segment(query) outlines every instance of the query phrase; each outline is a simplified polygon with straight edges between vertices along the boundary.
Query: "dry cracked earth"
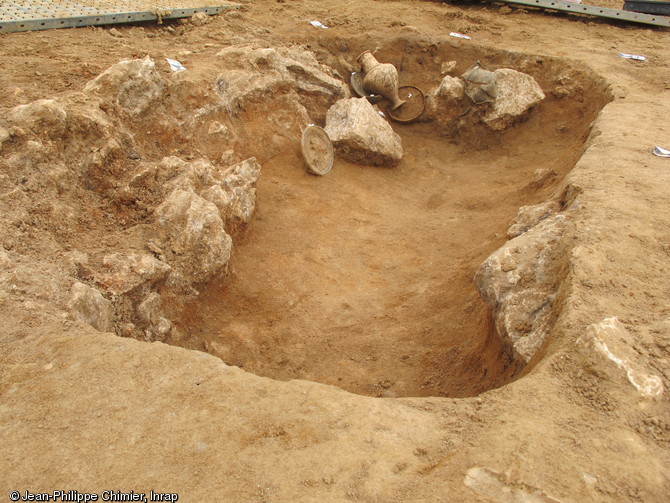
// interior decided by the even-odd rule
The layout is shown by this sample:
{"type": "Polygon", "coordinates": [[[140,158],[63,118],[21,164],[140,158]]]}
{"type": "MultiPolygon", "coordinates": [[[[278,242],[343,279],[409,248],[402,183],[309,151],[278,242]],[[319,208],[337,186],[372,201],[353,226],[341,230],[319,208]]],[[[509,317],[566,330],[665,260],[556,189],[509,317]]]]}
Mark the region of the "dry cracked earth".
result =
{"type": "Polygon", "coordinates": [[[670,159],[652,155],[655,145],[670,149],[668,50],[670,31],[663,29],[477,2],[254,0],[210,18],[0,35],[0,356],[0,501],[10,501],[10,492],[53,495],[56,490],[93,494],[110,501],[124,494],[172,493],[192,502],[666,502],[670,493],[670,277],[670,159]],[[401,84],[422,88],[429,104],[421,120],[411,124],[388,122],[383,101],[368,119],[403,147],[400,161],[384,167],[337,144],[333,170],[323,178],[307,173],[300,149],[301,133],[309,123],[332,129],[332,106],[353,97],[348,79],[364,49],[397,68],[401,84]],[[498,76],[495,101],[474,105],[458,77],[477,61],[498,76]],[[533,95],[533,101],[510,115],[501,103],[533,95]],[[174,73],[165,58],[178,60],[187,70],[174,73]],[[620,58],[621,52],[646,56],[645,62],[620,58]]]}

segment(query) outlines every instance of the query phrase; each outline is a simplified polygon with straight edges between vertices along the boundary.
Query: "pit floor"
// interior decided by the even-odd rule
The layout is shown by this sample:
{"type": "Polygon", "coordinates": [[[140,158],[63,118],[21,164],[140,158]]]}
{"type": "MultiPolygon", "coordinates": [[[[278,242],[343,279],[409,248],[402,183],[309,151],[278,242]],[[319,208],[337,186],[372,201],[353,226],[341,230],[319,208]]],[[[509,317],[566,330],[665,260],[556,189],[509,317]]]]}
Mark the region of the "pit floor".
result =
{"type": "Polygon", "coordinates": [[[526,188],[537,170],[555,170],[554,186],[578,155],[584,125],[568,125],[573,112],[550,103],[522,127],[523,133],[503,145],[480,150],[451,142],[436,131],[433,124],[392,125],[403,139],[404,159],[394,168],[360,166],[337,159],[332,171],[324,178],[308,175],[298,151],[279,155],[264,162],[258,186],[257,211],[247,235],[235,241],[230,278],[207,287],[200,296],[169,316],[180,326],[179,335],[165,342],[202,350],[253,373],[284,380],[299,378],[326,383],[360,394],[375,396],[471,396],[509,381],[517,368],[491,325],[489,312],[476,290],[473,278],[478,265],[506,240],[506,229],[521,205],[536,203],[551,187],[539,191],[526,188]],[[551,128],[536,129],[550,115],[551,128]]]}

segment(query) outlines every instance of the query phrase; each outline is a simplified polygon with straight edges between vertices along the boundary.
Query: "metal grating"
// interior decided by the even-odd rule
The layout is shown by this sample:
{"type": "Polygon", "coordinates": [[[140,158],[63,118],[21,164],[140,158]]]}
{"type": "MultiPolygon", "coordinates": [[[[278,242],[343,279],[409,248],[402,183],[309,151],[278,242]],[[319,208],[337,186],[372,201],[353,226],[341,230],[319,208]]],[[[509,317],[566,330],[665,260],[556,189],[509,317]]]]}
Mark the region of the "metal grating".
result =
{"type": "Polygon", "coordinates": [[[658,15],[652,15],[608,8],[580,4],[570,3],[558,0],[496,0],[504,3],[545,8],[549,10],[553,10],[583,14],[612,19],[617,19],[632,22],[654,25],[659,26],[670,27],[670,17],[658,15]]]}
{"type": "Polygon", "coordinates": [[[626,0],[624,4],[624,10],[644,13],[649,14],[656,14],[670,16],[670,1],[633,0],[626,0]]]}
{"type": "Polygon", "coordinates": [[[117,0],[83,0],[79,1],[61,0],[0,0],[0,33],[112,24],[188,17],[198,12],[214,15],[233,8],[238,8],[242,5],[229,2],[218,2],[210,0],[151,0],[139,1],[117,0]]]}

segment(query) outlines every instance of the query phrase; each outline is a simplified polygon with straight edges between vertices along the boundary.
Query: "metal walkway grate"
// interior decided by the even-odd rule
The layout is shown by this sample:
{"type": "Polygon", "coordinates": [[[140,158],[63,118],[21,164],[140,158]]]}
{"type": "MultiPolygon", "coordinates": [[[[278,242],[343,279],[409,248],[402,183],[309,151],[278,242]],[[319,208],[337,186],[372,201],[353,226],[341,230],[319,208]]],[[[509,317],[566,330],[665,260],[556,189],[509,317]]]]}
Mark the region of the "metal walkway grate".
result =
{"type": "Polygon", "coordinates": [[[0,33],[111,24],[179,18],[192,16],[195,12],[204,12],[210,16],[232,8],[240,8],[239,4],[224,1],[220,2],[213,0],[150,0],[140,1],[118,0],[83,0],[79,1],[63,0],[0,0],[0,33]]]}
{"type": "Polygon", "coordinates": [[[665,27],[670,27],[670,17],[659,15],[651,15],[647,14],[581,4],[569,3],[565,0],[493,0],[503,3],[545,8],[545,9],[589,15],[606,18],[653,25],[665,27]]]}

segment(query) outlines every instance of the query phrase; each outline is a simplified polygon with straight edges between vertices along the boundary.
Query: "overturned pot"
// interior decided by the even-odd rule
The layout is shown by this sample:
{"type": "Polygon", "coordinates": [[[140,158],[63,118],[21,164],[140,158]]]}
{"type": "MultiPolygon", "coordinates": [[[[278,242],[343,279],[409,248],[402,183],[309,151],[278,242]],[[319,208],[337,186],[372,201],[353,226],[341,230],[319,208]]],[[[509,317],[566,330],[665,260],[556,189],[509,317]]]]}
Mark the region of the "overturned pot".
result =
{"type": "Polygon", "coordinates": [[[363,81],[363,88],[367,93],[380,95],[391,102],[391,109],[394,110],[403,105],[405,101],[400,99],[398,92],[398,73],[394,65],[387,63],[379,63],[369,50],[358,56],[357,61],[361,66],[365,74],[363,81]]]}

